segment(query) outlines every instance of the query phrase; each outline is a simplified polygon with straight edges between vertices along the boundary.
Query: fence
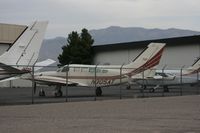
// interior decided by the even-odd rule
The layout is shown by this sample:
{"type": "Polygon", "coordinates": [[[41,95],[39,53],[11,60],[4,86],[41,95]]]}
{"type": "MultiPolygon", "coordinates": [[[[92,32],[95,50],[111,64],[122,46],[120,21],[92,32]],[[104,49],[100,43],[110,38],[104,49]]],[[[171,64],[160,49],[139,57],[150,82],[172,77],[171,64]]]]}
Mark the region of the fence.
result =
{"type": "Polygon", "coordinates": [[[129,68],[124,64],[120,66],[107,66],[95,65],[91,66],[87,65],[67,65],[64,67],[59,68],[56,66],[50,66],[46,67],[42,66],[33,66],[29,67],[21,66],[2,66],[1,68],[8,67],[4,71],[2,68],[0,75],[1,82],[0,95],[0,105],[15,104],[46,103],[63,102],[86,101],[114,99],[136,98],[155,97],[173,96],[192,95],[200,94],[200,90],[198,82],[199,80],[199,71],[190,69],[184,67],[180,67],[180,69],[169,69],[169,67],[165,66],[161,69],[158,70],[145,68],[144,66],[137,68],[129,68]],[[16,69],[10,69],[14,67],[15,68],[21,68],[21,72],[16,69]],[[5,81],[11,77],[12,81],[5,81]]]}

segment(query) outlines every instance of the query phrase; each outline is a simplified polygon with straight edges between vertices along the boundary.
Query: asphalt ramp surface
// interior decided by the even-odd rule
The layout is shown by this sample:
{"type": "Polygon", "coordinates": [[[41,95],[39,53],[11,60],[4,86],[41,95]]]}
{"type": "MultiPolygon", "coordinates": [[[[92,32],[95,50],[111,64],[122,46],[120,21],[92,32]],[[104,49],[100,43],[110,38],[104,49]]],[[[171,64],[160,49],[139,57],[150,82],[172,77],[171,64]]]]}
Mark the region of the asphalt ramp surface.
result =
{"type": "Polygon", "coordinates": [[[28,133],[26,132],[33,133],[79,133],[174,133],[200,133],[200,95],[193,95],[191,96],[164,97],[144,98],[132,99],[114,100],[96,101],[78,102],[58,103],[46,104],[24,105],[4,106],[0,106],[0,132],[3,133],[28,133]]]}

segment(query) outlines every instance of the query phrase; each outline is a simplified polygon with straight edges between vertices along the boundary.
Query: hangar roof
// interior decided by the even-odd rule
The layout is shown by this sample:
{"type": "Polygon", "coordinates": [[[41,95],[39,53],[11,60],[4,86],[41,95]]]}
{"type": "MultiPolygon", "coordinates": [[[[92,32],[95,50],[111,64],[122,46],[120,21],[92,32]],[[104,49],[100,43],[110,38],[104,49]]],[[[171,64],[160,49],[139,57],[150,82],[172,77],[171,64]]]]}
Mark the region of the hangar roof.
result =
{"type": "Polygon", "coordinates": [[[99,45],[93,46],[93,48],[95,52],[102,51],[118,50],[122,49],[137,48],[144,47],[148,45],[149,43],[154,42],[166,43],[166,45],[182,45],[189,44],[193,43],[192,44],[196,43],[200,44],[200,35],[193,35],[195,36],[190,36],[178,37],[162,39],[150,40],[141,41],[131,42],[118,43],[112,44],[99,45]]]}
{"type": "Polygon", "coordinates": [[[22,33],[24,32],[27,27],[28,26],[20,25],[8,24],[0,23],[0,44],[13,44],[22,33]]]}

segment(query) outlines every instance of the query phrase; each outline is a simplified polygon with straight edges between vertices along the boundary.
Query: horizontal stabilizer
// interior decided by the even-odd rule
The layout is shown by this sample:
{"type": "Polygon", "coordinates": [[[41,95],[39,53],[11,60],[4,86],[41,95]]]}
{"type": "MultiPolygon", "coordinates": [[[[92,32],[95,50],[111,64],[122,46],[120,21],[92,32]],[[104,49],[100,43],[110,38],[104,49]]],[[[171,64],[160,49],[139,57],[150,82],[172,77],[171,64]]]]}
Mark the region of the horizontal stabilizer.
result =
{"type": "Polygon", "coordinates": [[[37,71],[41,69],[50,65],[51,65],[56,62],[57,61],[55,61],[51,59],[46,59],[46,60],[39,62],[36,63],[34,69],[34,71],[37,71]]]}

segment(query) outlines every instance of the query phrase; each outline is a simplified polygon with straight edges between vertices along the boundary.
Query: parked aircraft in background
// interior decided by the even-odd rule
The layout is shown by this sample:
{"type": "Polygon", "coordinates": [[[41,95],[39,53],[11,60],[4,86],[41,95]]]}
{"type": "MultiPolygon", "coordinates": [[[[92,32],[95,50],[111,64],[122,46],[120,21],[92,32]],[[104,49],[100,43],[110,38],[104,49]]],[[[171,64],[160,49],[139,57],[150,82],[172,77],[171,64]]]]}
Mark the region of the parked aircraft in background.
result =
{"type": "Polygon", "coordinates": [[[15,43],[4,53],[0,56],[0,81],[13,77],[27,73],[29,73],[32,71],[32,67],[36,62],[38,58],[39,52],[44,36],[46,28],[48,23],[47,21],[43,21],[39,22],[35,21],[32,25],[28,26],[21,36],[17,39],[15,43]]]}
{"type": "MultiPolygon", "coordinates": [[[[162,55],[164,48],[165,44],[161,43],[152,43],[150,44],[149,44],[147,49],[145,49],[142,53],[138,55],[135,60],[129,64],[123,66],[119,65],[109,65],[111,66],[103,65],[90,65],[74,64],[66,65],[56,71],[53,71],[43,72],[35,74],[34,78],[37,83],[41,84],[52,85],[56,85],[56,89],[55,96],[62,96],[61,86],[65,86],[67,83],[68,85],[87,86],[96,87],[96,95],[98,96],[102,95],[102,92],[101,87],[120,84],[129,82],[131,78],[142,74],[145,77],[153,76],[151,75],[156,71],[152,71],[149,69],[153,68],[158,65],[162,55]]],[[[46,95],[43,91],[39,94],[42,95],[46,95]]]]}
{"type": "Polygon", "coordinates": [[[200,57],[193,65],[185,69],[175,70],[156,70],[155,76],[154,76],[150,78],[145,78],[144,80],[138,79],[134,79],[133,81],[141,85],[145,88],[149,87],[147,86],[153,87],[149,90],[152,92],[154,92],[158,87],[162,87],[164,88],[164,92],[169,92],[169,86],[175,86],[183,84],[187,84],[192,85],[198,84],[200,77],[199,79],[200,63],[200,57]]]}

